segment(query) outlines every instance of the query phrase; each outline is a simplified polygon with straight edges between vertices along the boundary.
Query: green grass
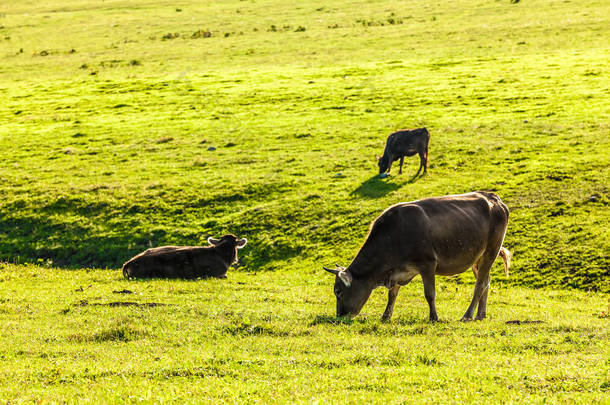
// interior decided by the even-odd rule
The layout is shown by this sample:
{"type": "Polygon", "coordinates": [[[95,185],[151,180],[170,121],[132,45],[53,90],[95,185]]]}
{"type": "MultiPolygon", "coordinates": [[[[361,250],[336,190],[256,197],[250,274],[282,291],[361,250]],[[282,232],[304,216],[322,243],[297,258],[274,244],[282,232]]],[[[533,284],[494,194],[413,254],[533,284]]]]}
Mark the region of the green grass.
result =
{"type": "Polygon", "coordinates": [[[300,270],[303,256],[322,262],[347,262],[362,241],[371,220],[390,204],[430,196],[484,189],[496,190],[513,212],[505,244],[516,254],[514,282],[532,286],[554,285],[608,291],[608,223],[609,131],[607,16],[606,2],[583,4],[538,2],[524,4],[465,2],[431,6],[418,3],[338,3],[326,6],[242,2],[174,7],[164,3],[123,3],[60,2],[9,6],[2,21],[3,53],[0,117],[7,122],[0,130],[2,195],[0,257],[13,261],[51,260],[57,266],[116,267],[149,245],[202,243],[206,236],[232,232],[252,240],[242,259],[249,269],[287,268],[300,270]],[[375,177],[375,155],[381,153],[387,134],[396,129],[426,125],[431,130],[430,175],[414,182],[409,179],[418,162],[409,159],[406,175],[382,181],[375,177]],[[198,29],[212,34],[209,38],[190,38],[198,29]],[[167,32],[180,34],[176,39],[161,40],[167,32]],[[286,27],[307,27],[298,33],[286,27]]]}
{"type": "Polygon", "coordinates": [[[7,265],[0,272],[0,318],[4,331],[0,353],[0,400],[90,402],[282,402],[410,402],[459,403],[479,401],[521,403],[538,402],[607,403],[610,386],[610,329],[608,325],[608,302],[597,294],[573,291],[532,290],[519,287],[492,287],[488,321],[464,323],[458,321],[471,299],[471,287],[441,281],[438,291],[439,324],[428,323],[428,312],[420,280],[401,290],[392,322],[386,325],[379,320],[385,305],[386,294],[377,289],[361,316],[350,322],[335,320],[329,277],[313,269],[291,274],[235,272],[227,280],[189,281],[126,281],[118,273],[101,270],[50,271],[43,268],[7,265]],[[107,305],[118,302],[140,303],[143,307],[107,305]],[[531,324],[506,324],[513,320],[543,322],[531,324]],[[135,294],[115,293],[127,289],[135,294]]]}
{"type": "Polygon", "coordinates": [[[1,265],[0,316],[10,333],[2,336],[0,399],[75,401],[83,398],[122,402],[165,400],[362,401],[472,402],[476,400],[516,402],[605,402],[609,385],[607,302],[610,291],[610,193],[607,180],[610,176],[610,4],[606,1],[455,1],[450,3],[415,1],[334,1],[288,3],[275,0],[204,2],[51,0],[0,5],[0,259],[14,264],[1,265]],[[371,221],[386,207],[397,202],[480,189],[495,190],[512,211],[505,245],[515,254],[510,278],[494,267],[488,321],[469,324],[455,323],[468,304],[472,281],[470,273],[441,283],[438,315],[448,323],[428,325],[421,286],[402,289],[392,324],[379,323],[384,293],[377,292],[361,317],[348,324],[333,321],[332,281],[320,266],[349,263],[361,244],[371,221]],[[206,238],[230,232],[250,240],[228,281],[123,282],[117,270],[125,260],[149,247],[170,244],[204,244],[206,238]],[[414,180],[418,159],[407,159],[404,175],[376,178],[376,160],[390,131],[426,125],[431,134],[429,174],[414,180]],[[157,302],[169,305],[152,307],[95,305],[112,301],[157,302]],[[544,324],[506,325],[510,319],[545,320],[544,324]],[[143,293],[129,299],[111,292],[125,288],[143,293]]]}

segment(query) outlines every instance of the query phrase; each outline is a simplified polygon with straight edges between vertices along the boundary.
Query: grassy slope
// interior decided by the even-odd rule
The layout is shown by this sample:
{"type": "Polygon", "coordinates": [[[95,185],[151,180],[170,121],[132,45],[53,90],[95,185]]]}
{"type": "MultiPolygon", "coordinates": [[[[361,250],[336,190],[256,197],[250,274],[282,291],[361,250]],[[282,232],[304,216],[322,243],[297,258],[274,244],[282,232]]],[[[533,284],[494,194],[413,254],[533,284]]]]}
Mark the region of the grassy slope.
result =
{"type": "Polygon", "coordinates": [[[471,289],[441,281],[438,293],[439,324],[427,323],[427,308],[419,279],[401,291],[392,324],[381,324],[379,318],[384,307],[385,294],[377,290],[359,318],[350,324],[336,324],[331,314],[334,310],[327,278],[318,278],[313,271],[278,277],[278,273],[235,272],[228,280],[199,282],[177,281],[132,282],[120,279],[116,273],[101,270],[50,272],[40,268],[10,265],[0,271],[0,319],[4,331],[0,353],[0,400],[91,402],[217,402],[221,401],[326,402],[452,403],[487,402],[607,403],[610,380],[610,330],[606,316],[608,303],[596,293],[533,290],[516,287],[491,289],[488,321],[467,323],[457,321],[469,302],[471,289]],[[153,308],[111,307],[104,304],[121,301],[165,304],[153,308]],[[504,322],[515,319],[545,321],[539,324],[512,325],[504,322]],[[125,289],[137,293],[126,295],[112,293],[125,289]]]}
{"type": "Polygon", "coordinates": [[[532,285],[567,285],[609,291],[602,279],[608,275],[608,90],[607,2],[576,4],[538,1],[521,4],[464,1],[448,5],[413,2],[340,2],[322,7],[306,2],[297,7],[269,2],[223,2],[219,4],[170,6],[161,2],[117,3],[65,2],[9,5],[2,21],[1,63],[0,144],[4,165],[0,172],[1,213],[0,256],[12,260],[51,259],[56,265],[115,267],[149,245],[201,243],[205,236],[230,231],[252,240],[242,260],[251,269],[286,267],[286,258],[296,257],[289,269],[302,269],[305,257],[326,262],[347,262],[361,242],[371,219],[394,202],[477,189],[495,189],[513,211],[506,243],[515,253],[516,282],[532,285]],[[407,175],[382,181],[375,178],[375,155],[381,153],[386,135],[396,128],[426,125],[432,133],[430,176],[412,183],[408,174],[416,169],[414,158],[408,161],[407,175]],[[192,32],[210,29],[212,38],[190,39],[192,32]],[[161,40],[166,33],[179,33],[178,39],[161,40]]]}
{"type": "Polygon", "coordinates": [[[608,89],[607,2],[576,4],[538,1],[521,4],[464,1],[448,5],[413,2],[338,2],[321,8],[306,2],[297,7],[269,2],[225,2],[207,5],[183,4],[180,9],[161,2],[117,3],[63,2],[8,6],[3,23],[2,62],[0,143],[2,147],[0,255],[10,260],[51,259],[56,265],[115,267],[149,245],[201,243],[207,235],[230,231],[252,240],[242,260],[251,269],[286,267],[286,258],[296,257],[290,269],[302,269],[305,257],[324,262],[347,262],[361,242],[370,221],[389,204],[428,196],[485,189],[496,190],[513,211],[506,243],[515,253],[516,282],[532,285],[567,285],[608,291],[608,214],[608,89]],[[376,180],[374,155],[381,153],[386,135],[396,128],[425,125],[432,131],[430,176],[410,183],[417,162],[409,160],[405,176],[376,180]],[[198,29],[210,30],[212,38],[189,38],[198,29]],[[166,33],[180,33],[177,39],[162,40],[166,33]]]}

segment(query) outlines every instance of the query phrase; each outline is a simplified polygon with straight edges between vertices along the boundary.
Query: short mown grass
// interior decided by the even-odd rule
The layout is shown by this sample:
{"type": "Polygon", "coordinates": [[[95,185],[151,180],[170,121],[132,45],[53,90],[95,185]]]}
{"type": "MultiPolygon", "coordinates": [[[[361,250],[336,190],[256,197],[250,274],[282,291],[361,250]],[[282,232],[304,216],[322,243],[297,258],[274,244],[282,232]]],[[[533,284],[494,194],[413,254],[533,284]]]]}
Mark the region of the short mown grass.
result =
{"type": "Polygon", "coordinates": [[[465,323],[458,321],[471,299],[473,276],[465,286],[446,279],[439,280],[438,295],[439,324],[427,322],[427,306],[419,279],[401,290],[392,322],[380,322],[387,294],[377,289],[361,315],[353,320],[336,320],[330,277],[312,268],[299,272],[232,272],[227,280],[171,281],[127,281],[115,270],[53,270],[32,266],[4,265],[0,271],[0,321],[4,326],[0,359],[0,399],[4,401],[45,402],[254,402],[258,401],[303,402],[405,402],[568,402],[605,403],[610,383],[608,299],[596,293],[492,286],[489,302],[489,320],[465,323]],[[116,305],[120,302],[133,302],[141,305],[116,305]]]}

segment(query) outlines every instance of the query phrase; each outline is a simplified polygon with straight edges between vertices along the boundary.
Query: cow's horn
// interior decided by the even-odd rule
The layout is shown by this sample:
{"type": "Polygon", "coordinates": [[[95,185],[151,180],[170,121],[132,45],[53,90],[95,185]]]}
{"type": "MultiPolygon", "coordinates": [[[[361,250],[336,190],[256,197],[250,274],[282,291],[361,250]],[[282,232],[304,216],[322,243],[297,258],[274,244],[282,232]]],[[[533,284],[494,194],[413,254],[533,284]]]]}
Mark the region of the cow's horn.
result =
{"type": "Polygon", "coordinates": [[[339,269],[331,269],[323,266],[323,269],[335,275],[338,275],[340,271],[339,269]]]}

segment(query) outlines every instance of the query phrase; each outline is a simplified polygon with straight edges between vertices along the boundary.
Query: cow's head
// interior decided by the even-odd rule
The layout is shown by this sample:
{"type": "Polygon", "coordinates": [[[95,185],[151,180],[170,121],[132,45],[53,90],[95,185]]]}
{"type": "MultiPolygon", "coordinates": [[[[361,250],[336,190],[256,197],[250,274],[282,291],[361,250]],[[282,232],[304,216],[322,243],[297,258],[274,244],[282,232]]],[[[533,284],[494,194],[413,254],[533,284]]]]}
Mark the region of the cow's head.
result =
{"type": "Polygon", "coordinates": [[[337,301],[336,308],[338,317],[343,316],[355,316],[359,313],[373,290],[358,279],[354,279],[350,271],[338,265],[335,269],[322,267],[327,271],[335,275],[334,291],[337,301]]]}
{"type": "Polygon", "coordinates": [[[378,157],[378,162],[379,172],[380,174],[384,173],[388,170],[389,164],[389,158],[385,157],[387,156],[385,154],[384,156],[378,157]]]}
{"type": "Polygon", "coordinates": [[[234,235],[228,234],[223,236],[219,239],[217,239],[210,237],[207,240],[211,245],[216,246],[225,243],[230,244],[234,246],[238,249],[243,248],[247,242],[246,238],[239,239],[234,235]]]}

